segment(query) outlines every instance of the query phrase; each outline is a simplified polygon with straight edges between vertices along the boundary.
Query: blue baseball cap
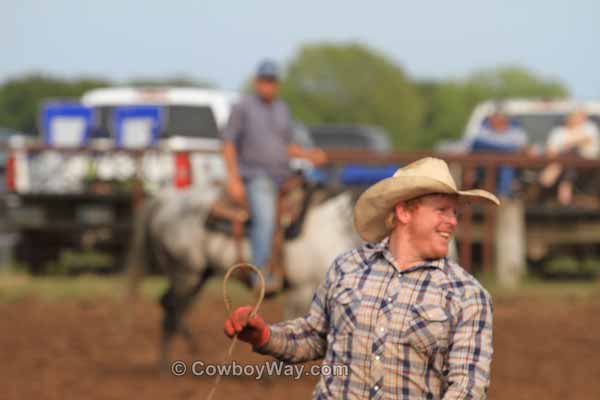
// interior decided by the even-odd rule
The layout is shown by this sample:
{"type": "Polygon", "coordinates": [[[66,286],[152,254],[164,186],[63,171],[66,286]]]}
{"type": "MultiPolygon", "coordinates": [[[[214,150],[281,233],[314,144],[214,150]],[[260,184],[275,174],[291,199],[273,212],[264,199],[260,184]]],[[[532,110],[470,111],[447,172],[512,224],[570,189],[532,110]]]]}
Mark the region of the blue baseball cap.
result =
{"type": "Polygon", "coordinates": [[[263,78],[264,79],[269,79],[278,80],[279,76],[279,70],[277,65],[274,61],[270,60],[263,60],[259,65],[256,72],[256,77],[259,79],[263,78]]]}

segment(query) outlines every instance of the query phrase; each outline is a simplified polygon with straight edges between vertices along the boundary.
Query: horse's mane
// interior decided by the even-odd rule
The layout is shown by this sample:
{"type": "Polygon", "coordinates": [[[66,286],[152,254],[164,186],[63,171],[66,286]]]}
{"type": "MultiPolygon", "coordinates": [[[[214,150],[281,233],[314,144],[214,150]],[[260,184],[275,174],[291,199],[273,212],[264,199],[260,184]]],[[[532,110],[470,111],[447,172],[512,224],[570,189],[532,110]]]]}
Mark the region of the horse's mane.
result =
{"type": "Polygon", "coordinates": [[[284,237],[288,240],[297,237],[301,232],[306,219],[306,215],[311,208],[319,206],[347,191],[343,188],[334,188],[322,185],[307,182],[304,186],[305,195],[302,206],[297,218],[285,229],[284,237]]]}
{"type": "Polygon", "coordinates": [[[316,184],[313,189],[315,193],[313,197],[310,206],[317,206],[326,202],[334,198],[343,193],[347,193],[348,189],[344,187],[338,186],[334,187],[328,186],[321,184],[316,184]]]}

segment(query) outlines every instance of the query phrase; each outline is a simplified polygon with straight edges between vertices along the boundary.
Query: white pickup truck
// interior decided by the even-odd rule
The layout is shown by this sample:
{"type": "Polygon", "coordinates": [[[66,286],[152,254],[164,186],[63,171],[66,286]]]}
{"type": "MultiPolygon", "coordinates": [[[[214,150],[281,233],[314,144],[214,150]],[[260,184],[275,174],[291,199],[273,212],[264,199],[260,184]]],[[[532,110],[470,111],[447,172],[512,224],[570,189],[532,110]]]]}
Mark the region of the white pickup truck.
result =
{"type": "Polygon", "coordinates": [[[225,178],[225,168],[219,151],[221,144],[219,132],[227,121],[232,104],[238,97],[237,93],[193,88],[134,88],[122,87],[91,90],[76,103],[49,102],[42,109],[40,116],[40,143],[33,146],[15,142],[9,152],[6,167],[6,183],[9,220],[20,237],[15,253],[17,261],[28,265],[31,272],[44,272],[48,262],[58,260],[63,250],[101,250],[113,256],[112,267],[119,269],[128,243],[132,213],[132,183],[136,176],[141,178],[145,193],[207,185],[225,178]]]}

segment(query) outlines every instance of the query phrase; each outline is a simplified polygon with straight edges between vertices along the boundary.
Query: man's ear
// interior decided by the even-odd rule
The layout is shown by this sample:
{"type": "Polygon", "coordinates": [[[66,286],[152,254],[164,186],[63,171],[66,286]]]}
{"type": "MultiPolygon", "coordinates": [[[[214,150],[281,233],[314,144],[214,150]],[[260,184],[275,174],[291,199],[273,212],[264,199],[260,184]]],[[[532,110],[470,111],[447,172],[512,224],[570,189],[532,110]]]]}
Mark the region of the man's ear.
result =
{"type": "Polygon", "coordinates": [[[402,202],[400,202],[395,205],[394,210],[395,215],[397,220],[402,224],[407,224],[410,220],[412,215],[410,210],[406,207],[406,203],[402,202]]]}

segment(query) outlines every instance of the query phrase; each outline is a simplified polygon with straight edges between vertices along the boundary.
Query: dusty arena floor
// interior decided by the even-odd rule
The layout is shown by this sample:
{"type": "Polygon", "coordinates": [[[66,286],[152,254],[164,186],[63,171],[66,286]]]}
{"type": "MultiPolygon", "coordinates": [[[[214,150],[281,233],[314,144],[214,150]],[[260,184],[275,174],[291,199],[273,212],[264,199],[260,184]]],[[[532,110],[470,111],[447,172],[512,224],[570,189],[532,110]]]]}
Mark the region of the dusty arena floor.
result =
{"type": "MultiPolygon", "coordinates": [[[[29,297],[0,304],[0,376],[1,398],[6,400],[45,399],[203,399],[214,379],[191,376],[176,377],[160,373],[156,365],[160,315],[158,307],[146,298],[127,312],[115,299],[66,299],[49,302],[29,297]]],[[[569,298],[564,297],[545,299],[536,296],[499,297],[495,303],[495,354],[490,399],[600,399],[600,297],[569,298]]],[[[250,378],[224,378],[214,398],[247,399],[308,399],[317,378],[304,378],[300,381],[280,377],[257,380],[250,378]]],[[[190,321],[196,333],[200,350],[197,358],[207,363],[221,361],[229,342],[222,336],[223,306],[217,296],[206,296],[192,311],[190,321]]],[[[240,362],[262,362],[265,358],[250,353],[247,345],[239,344],[233,357],[240,362]]],[[[280,318],[281,308],[277,302],[269,302],[262,308],[266,319],[272,321],[280,318]]],[[[171,358],[192,362],[184,343],[177,342],[171,358]]]]}

